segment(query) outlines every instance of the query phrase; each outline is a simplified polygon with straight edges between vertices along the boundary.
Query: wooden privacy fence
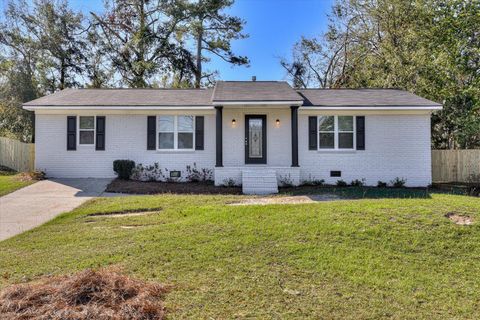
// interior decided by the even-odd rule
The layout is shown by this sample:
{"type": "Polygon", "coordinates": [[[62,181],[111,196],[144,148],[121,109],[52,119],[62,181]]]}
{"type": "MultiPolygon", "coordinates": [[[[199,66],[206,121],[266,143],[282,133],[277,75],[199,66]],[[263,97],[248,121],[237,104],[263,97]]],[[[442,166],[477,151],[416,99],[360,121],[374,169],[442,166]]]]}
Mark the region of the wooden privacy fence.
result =
{"type": "Polygon", "coordinates": [[[34,167],[35,151],[34,144],[30,143],[23,143],[17,140],[3,137],[0,137],[0,165],[13,169],[20,172],[30,171],[34,171],[34,167]]]}
{"type": "Polygon", "coordinates": [[[470,150],[432,150],[432,178],[433,182],[480,182],[480,149],[474,149],[470,150]]]}

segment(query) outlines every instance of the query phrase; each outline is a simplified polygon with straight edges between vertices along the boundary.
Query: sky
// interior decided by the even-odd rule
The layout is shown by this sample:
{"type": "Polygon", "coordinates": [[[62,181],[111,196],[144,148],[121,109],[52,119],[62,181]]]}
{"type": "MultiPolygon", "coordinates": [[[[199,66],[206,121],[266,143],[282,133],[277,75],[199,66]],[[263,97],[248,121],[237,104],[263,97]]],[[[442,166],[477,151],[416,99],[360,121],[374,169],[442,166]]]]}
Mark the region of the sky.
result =
{"type": "MultiPolygon", "coordinates": [[[[234,52],[239,55],[246,55],[250,60],[250,67],[233,67],[219,59],[213,60],[203,69],[212,70],[219,70],[221,80],[250,80],[252,76],[256,76],[258,80],[285,80],[285,72],[279,63],[280,58],[289,57],[293,46],[302,36],[311,37],[318,35],[327,29],[327,18],[334,0],[236,0],[233,6],[229,9],[227,13],[240,17],[246,21],[245,33],[249,34],[249,38],[233,42],[232,47],[234,52]]],[[[70,5],[76,10],[80,10],[87,15],[90,11],[101,12],[103,7],[102,0],[69,0],[70,5]]],[[[3,4],[9,0],[0,0],[3,4]]]]}

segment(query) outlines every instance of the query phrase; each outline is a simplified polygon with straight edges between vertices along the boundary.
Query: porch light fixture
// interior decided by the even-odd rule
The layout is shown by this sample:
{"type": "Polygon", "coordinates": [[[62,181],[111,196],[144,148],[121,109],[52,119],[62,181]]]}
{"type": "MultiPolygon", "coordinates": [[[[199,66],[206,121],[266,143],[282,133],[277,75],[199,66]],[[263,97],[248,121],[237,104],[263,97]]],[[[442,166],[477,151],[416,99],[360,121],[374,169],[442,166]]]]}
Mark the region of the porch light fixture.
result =
{"type": "Polygon", "coordinates": [[[236,120],[234,119],[232,119],[232,127],[236,127],[236,120]]]}
{"type": "Polygon", "coordinates": [[[277,128],[280,127],[280,119],[276,119],[276,126],[277,128]]]}

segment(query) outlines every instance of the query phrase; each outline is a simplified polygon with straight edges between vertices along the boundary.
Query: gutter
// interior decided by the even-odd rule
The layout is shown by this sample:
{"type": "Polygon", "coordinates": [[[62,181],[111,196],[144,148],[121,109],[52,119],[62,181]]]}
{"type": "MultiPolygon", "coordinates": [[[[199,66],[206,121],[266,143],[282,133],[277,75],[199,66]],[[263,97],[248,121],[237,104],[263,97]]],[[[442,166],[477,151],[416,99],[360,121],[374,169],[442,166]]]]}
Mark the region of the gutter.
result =
{"type": "Polygon", "coordinates": [[[31,111],[40,110],[214,110],[214,106],[59,106],[37,105],[39,106],[22,105],[23,109],[31,111]]]}

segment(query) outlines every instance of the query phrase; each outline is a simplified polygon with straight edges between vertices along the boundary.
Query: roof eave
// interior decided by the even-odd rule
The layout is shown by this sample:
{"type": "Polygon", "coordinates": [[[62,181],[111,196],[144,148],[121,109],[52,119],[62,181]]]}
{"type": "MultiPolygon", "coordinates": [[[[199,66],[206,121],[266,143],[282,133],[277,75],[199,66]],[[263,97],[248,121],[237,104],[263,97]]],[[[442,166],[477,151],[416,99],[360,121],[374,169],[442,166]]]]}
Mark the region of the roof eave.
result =
{"type": "Polygon", "coordinates": [[[371,106],[360,106],[362,105],[356,106],[328,106],[315,105],[311,106],[302,106],[301,109],[308,110],[439,110],[443,109],[443,105],[433,105],[411,106],[399,106],[393,105],[371,106]]]}
{"type": "Polygon", "coordinates": [[[216,100],[212,102],[214,106],[234,106],[239,105],[237,106],[246,105],[291,105],[300,106],[305,102],[302,100],[259,100],[255,101],[251,100],[237,100],[233,101],[229,100],[230,101],[224,100],[216,100]]]}
{"type": "Polygon", "coordinates": [[[186,105],[182,106],[174,105],[156,106],[146,105],[116,106],[84,106],[62,105],[23,105],[23,109],[31,111],[40,110],[180,110],[184,109],[191,110],[210,110],[215,108],[211,105],[186,105]]]}

